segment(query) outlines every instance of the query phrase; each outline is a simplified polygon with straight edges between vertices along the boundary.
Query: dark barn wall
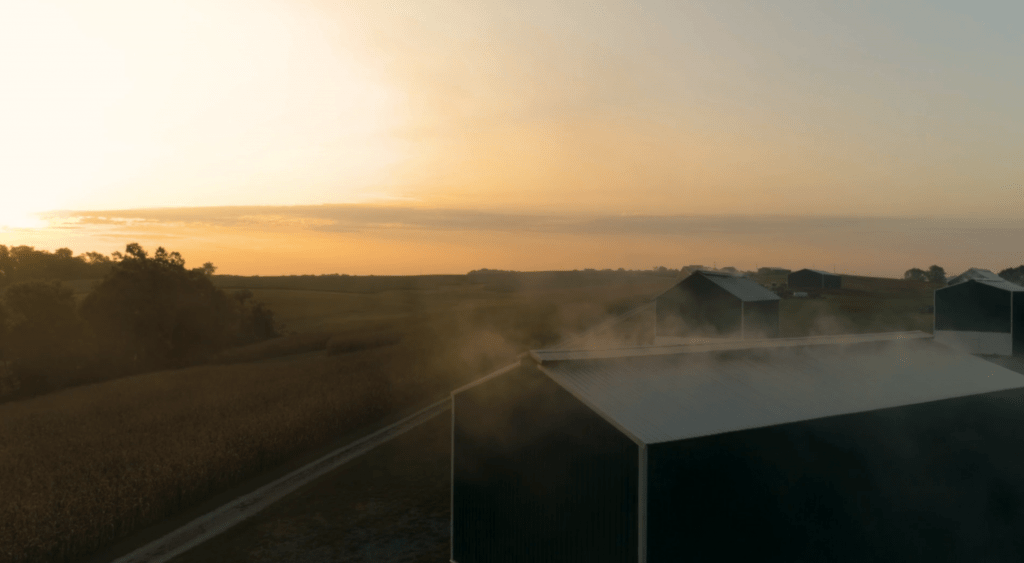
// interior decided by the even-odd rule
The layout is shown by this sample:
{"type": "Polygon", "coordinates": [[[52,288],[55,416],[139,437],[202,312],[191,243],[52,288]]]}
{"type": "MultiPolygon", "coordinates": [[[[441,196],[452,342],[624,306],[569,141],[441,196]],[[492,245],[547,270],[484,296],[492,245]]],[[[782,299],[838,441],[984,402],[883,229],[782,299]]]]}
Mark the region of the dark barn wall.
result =
{"type": "Polygon", "coordinates": [[[744,303],[744,331],[746,338],[753,338],[760,337],[775,338],[779,336],[780,319],[779,314],[779,301],[765,301],[761,302],[750,302],[744,303]]]}
{"type": "Polygon", "coordinates": [[[1001,332],[1008,333],[1011,329],[1010,292],[974,282],[969,281],[935,291],[935,330],[982,332],[1001,332]]]}
{"type": "Polygon", "coordinates": [[[740,330],[741,312],[741,300],[699,275],[690,275],[672,290],[656,298],[656,312],[657,332],[658,336],[714,336],[738,334],[740,330]]]}
{"type": "Polygon", "coordinates": [[[648,554],[650,563],[677,561],[848,562],[875,561],[961,562],[965,561],[1024,562],[1024,392],[1017,390],[842,416],[683,441],[649,446],[648,554]]]}
{"type": "Polygon", "coordinates": [[[787,280],[787,285],[791,288],[826,289],[841,289],[841,276],[834,274],[820,274],[816,272],[804,269],[789,274],[787,280]]]}
{"type": "Polygon", "coordinates": [[[1013,297],[1013,317],[1012,321],[1013,333],[1013,355],[1018,356],[1024,356],[1024,293],[1018,292],[1013,297]]]}
{"type": "Polygon", "coordinates": [[[454,396],[453,558],[459,563],[491,563],[533,561],[598,562],[630,562],[638,559],[638,446],[579,402],[574,397],[531,366],[498,377],[454,396]]]}
{"type": "Polygon", "coordinates": [[[787,285],[791,288],[823,288],[823,276],[819,273],[807,270],[798,270],[800,271],[789,273],[787,280],[787,285]]]}

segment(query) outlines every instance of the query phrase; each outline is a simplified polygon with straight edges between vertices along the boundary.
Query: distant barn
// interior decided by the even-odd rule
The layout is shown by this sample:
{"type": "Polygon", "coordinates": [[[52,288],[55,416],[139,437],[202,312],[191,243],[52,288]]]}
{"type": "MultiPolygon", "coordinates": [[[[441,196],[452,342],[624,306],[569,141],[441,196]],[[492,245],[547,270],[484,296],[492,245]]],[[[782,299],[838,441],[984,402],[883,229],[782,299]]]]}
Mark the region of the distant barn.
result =
{"type": "Polygon", "coordinates": [[[934,318],[934,334],[937,341],[977,354],[1004,355],[1024,355],[1024,287],[1012,283],[989,271],[974,268],[951,280],[950,285],[935,291],[934,318]]]}
{"type": "Polygon", "coordinates": [[[567,561],[594,563],[664,563],[680,561],[1024,561],[1024,413],[1024,376],[983,360],[939,345],[922,333],[902,334],[736,341],[698,346],[654,347],[588,352],[534,351],[518,363],[453,393],[451,560],[456,563],[567,561]]]}
{"type": "Polygon", "coordinates": [[[777,337],[779,333],[779,296],[751,279],[718,272],[696,271],[655,298],[655,339],[686,337],[739,338],[777,337]]]}
{"type": "Polygon", "coordinates": [[[825,271],[809,269],[803,269],[798,271],[790,273],[787,279],[787,283],[790,288],[825,289],[837,289],[841,288],[841,276],[837,274],[831,273],[825,271]]]}

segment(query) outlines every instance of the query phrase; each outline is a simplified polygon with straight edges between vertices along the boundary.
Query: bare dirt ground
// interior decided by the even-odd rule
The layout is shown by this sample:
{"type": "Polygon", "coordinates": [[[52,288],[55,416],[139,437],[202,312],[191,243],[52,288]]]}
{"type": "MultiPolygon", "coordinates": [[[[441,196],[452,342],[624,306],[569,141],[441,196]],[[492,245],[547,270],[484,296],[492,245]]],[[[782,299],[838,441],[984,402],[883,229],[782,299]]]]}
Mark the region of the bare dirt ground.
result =
{"type": "Polygon", "coordinates": [[[444,413],[382,445],[333,472],[302,487],[260,513],[201,545],[172,559],[170,563],[319,563],[336,562],[443,563],[449,560],[450,485],[450,414],[444,413]]]}

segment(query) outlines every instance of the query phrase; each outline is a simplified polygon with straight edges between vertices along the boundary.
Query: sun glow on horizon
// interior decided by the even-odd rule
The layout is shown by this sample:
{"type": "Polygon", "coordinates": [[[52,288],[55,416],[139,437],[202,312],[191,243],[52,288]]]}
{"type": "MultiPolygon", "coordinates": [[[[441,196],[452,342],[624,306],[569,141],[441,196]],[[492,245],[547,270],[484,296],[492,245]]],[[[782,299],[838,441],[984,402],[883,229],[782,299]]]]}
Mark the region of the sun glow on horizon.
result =
{"type": "Polygon", "coordinates": [[[10,209],[6,208],[0,208],[0,233],[7,229],[42,229],[49,226],[49,222],[39,217],[37,213],[20,211],[16,209],[10,209]]]}
{"type": "Polygon", "coordinates": [[[379,192],[386,183],[382,171],[402,157],[403,145],[389,136],[402,118],[401,98],[361,61],[350,23],[325,20],[306,7],[268,0],[209,2],[190,0],[172,3],[101,0],[87,4],[56,0],[5,4],[0,9],[0,147],[0,187],[30,200],[32,211],[60,209],[116,209],[183,205],[288,204],[358,199],[363,191],[379,192]]]}

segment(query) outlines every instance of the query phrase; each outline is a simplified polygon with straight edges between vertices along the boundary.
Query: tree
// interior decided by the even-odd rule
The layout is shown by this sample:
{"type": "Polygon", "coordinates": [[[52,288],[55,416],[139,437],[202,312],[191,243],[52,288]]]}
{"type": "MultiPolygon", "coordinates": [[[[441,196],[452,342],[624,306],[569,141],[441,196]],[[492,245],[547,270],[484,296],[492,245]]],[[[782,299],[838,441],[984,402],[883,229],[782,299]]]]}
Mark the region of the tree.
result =
{"type": "Polygon", "coordinates": [[[1019,285],[1024,285],[1024,264],[1015,268],[1008,268],[1003,270],[998,273],[999,276],[1006,280],[1019,285]]]}
{"type": "Polygon", "coordinates": [[[111,263],[111,259],[103,254],[95,252],[86,252],[84,256],[86,263],[91,265],[98,264],[102,264],[106,265],[111,263]]]}
{"type": "Polygon", "coordinates": [[[918,268],[911,268],[904,273],[904,279],[908,280],[919,281],[928,281],[928,273],[918,268]]]}
{"type": "Polygon", "coordinates": [[[944,269],[941,267],[936,265],[932,265],[929,269],[926,275],[928,281],[932,283],[946,283],[946,275],[944,269]]]}
{"type": "Polygon", "coordinates": [[[0,278],[0,285],[32,280],[70,280],[102,277],[109,270],[109,261],[90,259],[88,255],[103,256],[95,253],[75,257],[69,248],[60,248],[52,253],[44,250],[38,250],[30,246],[19,246],[11,248],[0,245],[0,271],[4,273],[0,278]]]}
{"type": "MultiPolygon", "coordinates": [[[[208,276],[212,276],[215,272],[217,268],[210,262],[206,262],[200,269],[208,276]]],[[[332,274],[335,276],[338,274],[332,274]]]]}
{"type": "Polygon", "coordinates": [[[12,284],[4,291],[3,298],[3,357],[10,362],[14,373],[22,383],[22,387],[31,392],[39,392],[63,387],[63,382],[83,369],[85,356],[84,337],[84,327],[77,313],[75,299],[71,289],[62,285],[59,281],[45,282],[36,280],[12,284]]]}
{"type": "Polygon", "coordinates": [[[113,370],[132,373],[145,370],[179,366],[196,362],[230,345],[257,340],[276,335],[272,314],[263,305],[253,302],[250,294],[233,298],[213,285],[207,268],[186,269],[184,260],[179,253],[158,248],[151,258],[137,242],[127,245],[125,254],[115,253],[115,261],[108,276],[82,301],[81,314],[96,336],[103,355],[109,359],[113,370]]]}

